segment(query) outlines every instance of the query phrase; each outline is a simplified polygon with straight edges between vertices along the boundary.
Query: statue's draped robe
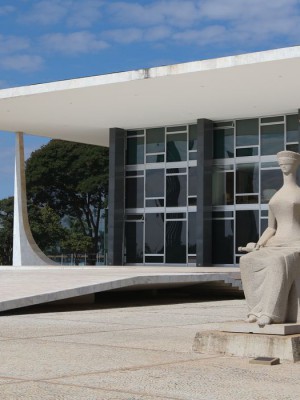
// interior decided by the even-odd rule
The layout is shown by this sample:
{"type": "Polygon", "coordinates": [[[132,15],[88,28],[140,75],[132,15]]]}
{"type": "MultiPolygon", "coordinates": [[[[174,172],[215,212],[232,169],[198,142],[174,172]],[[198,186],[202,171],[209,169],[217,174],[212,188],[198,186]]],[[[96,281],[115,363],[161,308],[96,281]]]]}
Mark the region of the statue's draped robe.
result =
{"type": "Polygon", "coordinates": [[[300,189],[298,186],[292,193],[283,187],[272,198],[269,204],[270,212],[272,212],[276,220],[277,226],[275,235],[267,242],[266,246],[256,251],[251,252],[241,257],[240,261],[241,275],[246,299],[248,307],[248,315],[254,315],[258,318],[263,315],[270,317],[273,322],[284,322],[286,318],[287,312],[288,299],[291,288],[295,280],[300,274],[300,189]]]}

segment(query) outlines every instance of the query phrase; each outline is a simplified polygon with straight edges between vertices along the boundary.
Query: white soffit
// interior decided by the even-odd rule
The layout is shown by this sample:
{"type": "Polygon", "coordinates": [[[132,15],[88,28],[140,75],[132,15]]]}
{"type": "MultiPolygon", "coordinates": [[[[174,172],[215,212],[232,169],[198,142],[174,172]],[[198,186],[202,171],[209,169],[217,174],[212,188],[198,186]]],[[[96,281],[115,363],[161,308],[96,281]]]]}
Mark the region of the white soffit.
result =
{"type": "Polygon", "coordinates": [[[30,134],[100,145],[108,145],[108,132],[111,127],[129,128],[150,127],[194,122],[199,118],[218,120],[290,113],[296,113],[300,105],[299,73],[300,69],[300,46],[288,48],[160,67],[35,85],[0,90],[0,130],[13,132],[20,131],[30,134]]]}

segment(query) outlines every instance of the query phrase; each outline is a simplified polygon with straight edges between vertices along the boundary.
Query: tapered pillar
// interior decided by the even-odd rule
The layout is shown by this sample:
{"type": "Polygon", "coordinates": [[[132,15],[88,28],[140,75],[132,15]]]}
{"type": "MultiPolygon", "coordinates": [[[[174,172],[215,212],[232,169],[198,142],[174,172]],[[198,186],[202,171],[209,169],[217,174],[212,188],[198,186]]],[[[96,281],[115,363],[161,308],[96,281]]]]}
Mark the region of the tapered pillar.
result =
{"type": "Polygon", "coordinates": [[[32,235],[28,219],[27,207],[26,186],[25,173],[24,152],[23,133],[16,133],[15,169],[14,194],[14,217],[13,240],[13,266],[34,266],[57,265],[57,264],[48,258],[37,245],[32,235]]]}

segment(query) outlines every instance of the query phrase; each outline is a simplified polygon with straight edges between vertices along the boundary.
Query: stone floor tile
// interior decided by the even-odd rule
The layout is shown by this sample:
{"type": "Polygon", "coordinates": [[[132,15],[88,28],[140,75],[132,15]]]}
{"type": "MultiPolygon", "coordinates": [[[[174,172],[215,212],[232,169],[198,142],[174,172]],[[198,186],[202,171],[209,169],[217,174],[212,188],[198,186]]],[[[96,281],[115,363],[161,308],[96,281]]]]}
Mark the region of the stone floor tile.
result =
{"type": "MultiPolygon", "coordinates": [[[[184,326],[148,328],[131,329],[125,330],[80,334],[55,336],[50,338],[43,338],[40,340],[52,340],[56,342],[63,342],[94,345],[115,347],[116,352],[119,347],[151,350],[177,352],[191,352],[194,338],[196,333],[201,330],[198,325],[193,325],[189,326],[184,326]]],[[[204,324],[206,325],[201,325],[203,329],[215,329],[220,324],[204,324]]]]}
{"type": "Polygon", "coordinates": [[[183,353],[162,352],[149,350],[114,347],[72,343],[24,339],[26,340],[20,340],[0,341],[0,351],[1,355],[0,372],[0,376],[13,377],[19,379],[41,379],[59,377],[63,377],[76,374],[90,373],[104,371],[113,371],[121,369],[136,368],[147,366],[174,362],[178,360],[182,360],[193,359],[197,357],[196,353],[189,354],[183,353]]]}
{"type": "Polygon", "coordinates": [[[95,388],[75,386],[55,384],[51,384],[43,382],[37,382],[32,381],[15,384],[5,385],[0,386],[0,396],[1,400],[169,400],[169,397],[163,397],[143,396],[124,391],[114,390],[116,391],[108,390],[103,390],[95,388]]]}
{"type": "Polygon", "coordinates": [[[189,362],[174,363],[169,365],[147,367],[130,371],[116,372],[63,379],[58,381],[69,385],[76,381],[80,386],[88,383],[94,387],[120,389],[124,387],[135,392],[159,397],[167,396],[184,400],[267,400],[271,399],[280,400],[299,400],[300,396],[300,365],[292,364],[288,366],[285,364],[272,367],[253,366],[245,359],[219,357],[203,358],[189,362]]]}

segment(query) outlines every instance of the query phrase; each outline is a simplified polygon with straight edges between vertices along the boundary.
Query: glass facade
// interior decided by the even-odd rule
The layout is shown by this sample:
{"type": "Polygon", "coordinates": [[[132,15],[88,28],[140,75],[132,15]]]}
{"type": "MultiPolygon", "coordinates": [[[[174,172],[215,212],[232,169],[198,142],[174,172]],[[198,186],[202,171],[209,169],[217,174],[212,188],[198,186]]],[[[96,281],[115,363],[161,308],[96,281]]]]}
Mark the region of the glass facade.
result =
{"type": "MultiPolygon", "coordinates": [[[[197,124],[184,125],[127,131],[126,198],[125,244],[125,263],[130,264],[167,264],[196,265],[197,201],[197,124]]],[[[237,265],[241,255],[237,249],[249,242],[255,242],[267,226],[268,206],[269,200],[282,185],[282,175],[276,159],[276,153],[282,150],[298,151],[299,145],[298,114],[214,122],[212,185],[212,263],[218,265],[237,265]]]]}
{"type": "Polygon", "coordinates": [[[256,118],[219,122],[214,124],[214,154],[213,185],[213,264],[232,265],[238,264],[241,255],[238,251],[238,246],[243,246],[250,242],[256,242],[259,236],[267,228],[268,202],[282,184],[282,175],[276,159],[276,153],[283,150],[290,150],[298,152],[299,144],[298,114],[256,118]]]}
{"type": "Polygon", "coordinates": [[[125,260],[127,264],[181,264],[195,263],[196,255],[196,201],[197,179],[197,132],[196,125],[183,125],[130,131],[127,132],[127,160],[125,181],[126,191],[125,252],[125,260]]]}

